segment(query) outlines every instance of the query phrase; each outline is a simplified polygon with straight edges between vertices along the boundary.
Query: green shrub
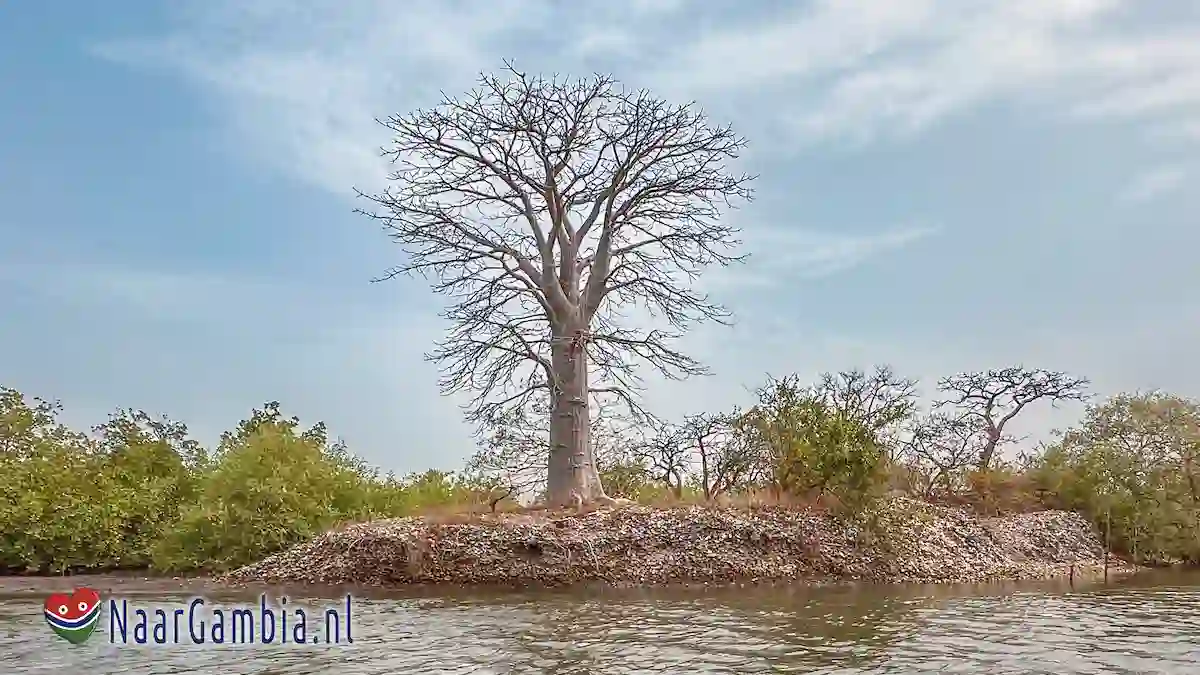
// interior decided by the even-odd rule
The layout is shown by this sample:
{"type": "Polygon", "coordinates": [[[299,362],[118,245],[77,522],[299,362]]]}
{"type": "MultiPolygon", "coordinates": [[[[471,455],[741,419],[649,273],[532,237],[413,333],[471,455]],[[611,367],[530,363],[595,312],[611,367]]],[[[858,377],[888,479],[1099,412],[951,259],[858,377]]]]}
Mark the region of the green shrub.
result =
{"type": "Polygon", "coordinates": [[[224,435],[211,457],[189,434],[184,425],[138,411],[119,411],[90,435],[74,432],[58,421],[61,406],[0,388],[0,573],[57,573],[149,568],[161,571],[223,570],[242,565],[296,544],[342,522],[405,515],[431,507],[461,504],[477,499],[480,492],[451,473],[432,471],[403,478],[382,477],[339,443],[330,443],[323,423],[302,431],[296,418],[284,418],[277,403],[269,403],[224,435]]]}
{"type": "Polygon", "coordinates": [[[758,391],[759,403],[741,417],[737,426],[760,448],[758,453],[769,461],[774,485],[778,491],[797,496],[819,498],[828,494],[851,511],[868,507],[886,488],[887,455],[874,432],[859,420],[828,405],[812,392],[800,386],[798,379],[793,376],[771,381],[758,391]]]}
{"type": "Polygon", "coordinates": [[[110,474],[105,470],[105,459],[85,437],[69,430],[56,419],[61,409],[57,403],[34,399],[30,401],[14,389],[0,388],[0,531],[0,571],[12,573],[35,572],[59,572],[75,569],[120,567],[122,521],[120,507],[112,498],[115,493],[110,474]]]}
{"type": "Polygon", "coordinates": [[[1200,562],[1200,403],[1159,393],[1120,395],[1089,409],[1081,425],[1064,435],[1061,441],[1047,449],[1030,470],[1031,477],[1048,506],[1079,511],[1091,518],[1114,547],[1147,562],[1187,561],[1200,562]]]}

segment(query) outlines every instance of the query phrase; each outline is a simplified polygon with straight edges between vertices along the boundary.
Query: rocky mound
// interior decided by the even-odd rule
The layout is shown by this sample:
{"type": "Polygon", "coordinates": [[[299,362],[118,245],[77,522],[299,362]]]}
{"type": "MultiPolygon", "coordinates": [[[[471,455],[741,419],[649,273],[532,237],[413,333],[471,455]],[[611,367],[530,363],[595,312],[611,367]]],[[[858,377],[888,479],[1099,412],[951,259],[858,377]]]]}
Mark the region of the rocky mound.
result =
{"type": "Polygon", "coordinates": [[[576,514],[506,514],[479,516],[469,523],[436,523],[413,517],[356,524],[330,531],[309,542],[226,575],[222,581],[237,582],[391,585],[422,583],[526,585],[558,585],[589,581],[618,584],[790,580],[842,580],[943,582],[1050,577],[1072,569],[1083,575],[1103,562],[1103,551],[1092,526],[1076,514],[1056,511],[983,519],[962,511],[899,498],[884,505],[867,520],[850,521],[815,512],[774,507],[747,510],[698,507],[667,509],[634,506],[576,514]]]}

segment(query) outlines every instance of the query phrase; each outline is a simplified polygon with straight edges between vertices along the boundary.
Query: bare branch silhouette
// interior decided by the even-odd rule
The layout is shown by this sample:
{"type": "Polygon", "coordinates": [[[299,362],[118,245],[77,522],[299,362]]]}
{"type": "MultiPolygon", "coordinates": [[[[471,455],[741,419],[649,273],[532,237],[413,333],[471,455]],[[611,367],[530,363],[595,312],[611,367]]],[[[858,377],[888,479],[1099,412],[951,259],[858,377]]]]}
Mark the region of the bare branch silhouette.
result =
{"type": "Polygon", "coordinates": [[[822,374],[820,381],[813,389],[814,393],[824,404],[847,418],[856,420],[876,435],[880,443],[893,454],[900,444],[900,437],[907,422],[911,422],[918,409],[916,380],[899,377],[889,365],[879,365],[870,373],[860,369],[822,374]]]}
{"type": "Polygon", "coordinates": [[[986,435],[982,433],[983,425],[972,418],[939,412],[931,414],[917,422],[905,448],[911,466],[920,470],[924,482],[923,490],[925,498],[931,497],[939,487],[949,496],[958,486],[955,482],[962,470],[978,462],[982,448],[986,442],[986,435]]]}
{"type": "Polygon", "coordinates": [[[576,81],[527,75],[508,64],[503,76],[482,75],[477,89],[460,100],[447,97],[437,107],[381,121],[395,136],[385,153],[395,164],[390,186],[378,195],[359,194],[375,204],[370,213],[406,251],[408,260],[382,277],[419,273],[451,301],[443,316],[453,325],[428,358],[441,364],[443,392],[470,392],[468,419],[486,427],[514,408],[543,405],[549,422],[548,491],[551,503],[566,504],[575,493],[585,500],[605,497],[587,438],[592,396],[614,397],[636,407],[640,365],[675,379],[707,372],[704,366],[672,345],[695,321],[726,321],[730,315],[695,287],[703,268],[736,262],[737,230],[722,220],[722,210],[750,197],[752,176],[731,173],[726,166],[746,144],[727,127],[711,126],[695,105],[671,105],[643,91],[626,91],[607,75],[576,81]],[[630,319],[631,309],[647,313],[649,321],[630,319]]]}
{"type": "Polygon", "coordinates": [[[762,462],[761,455],[745,436],[737,433],[737,422],[743,412],[735,408],[731,413],[721,414],[706,413],[689,416],[683,424],[682,439],[695,456],[693,463],[699,465],[697,479],[705,499],[711,500],[734,491],[752,475],[762,462]]]}
{"type": "Polygon", "coordinates": [[[650,479],[666,486],[677,497],[682,496],[684,485],[690,474],[692,461],[691,449],[688,445],[686,430],[679,425],[663,424],[643,436],[631,449],[633,457],[647,467],[647,472],[650,479]]]}
{"type": "Polygon", "coordinates": [[[1063,401],[1085,401],[1088,397],[1086,389],[1090,381],[1061,372],[1013,366],[1008,368],[953,375],[942,379],[937,386],[945,397],[936,406],[941,409],[954,406],[959,414],[979,424],[986,438],[979,451],[977,466],[981,471],[990,467],[997,448],[1005,438],[1006,427],[1020,412],[1038,400],[1049,400],[1053,406],[1063,401]]]}

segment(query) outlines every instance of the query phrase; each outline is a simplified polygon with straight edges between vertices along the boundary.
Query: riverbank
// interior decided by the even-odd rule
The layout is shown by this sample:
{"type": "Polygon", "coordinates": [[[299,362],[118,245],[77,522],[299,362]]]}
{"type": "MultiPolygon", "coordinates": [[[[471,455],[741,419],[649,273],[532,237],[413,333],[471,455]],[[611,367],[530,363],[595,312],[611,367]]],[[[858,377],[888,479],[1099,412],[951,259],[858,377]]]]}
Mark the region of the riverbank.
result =
{"type": "MultiPolygon", "coordinates": [[[[665,509],[633,505],[581,513],[483,514],[465,522],[441,522],[419,518],[381,520],[338,528],[301,545],[220,577],[221,582],[239,583],[392,586],[418,584],[554,586],[593,582],[617,585],[654,585],[699,582],[841,581],[935,583],[1041,579],[1068,576],[1094,578],[1104,574],[1105,552],[1092,526],[1078,514],[1054,510],[984,519],[962,510],[901,498],[885,502],[868,521],[842,519],[823,512],[776,507],[749,509],[694,507],[665,509]]],[[[1132,567],[1110,558],[1109,577],[1128,574],[1132,567]]]]}

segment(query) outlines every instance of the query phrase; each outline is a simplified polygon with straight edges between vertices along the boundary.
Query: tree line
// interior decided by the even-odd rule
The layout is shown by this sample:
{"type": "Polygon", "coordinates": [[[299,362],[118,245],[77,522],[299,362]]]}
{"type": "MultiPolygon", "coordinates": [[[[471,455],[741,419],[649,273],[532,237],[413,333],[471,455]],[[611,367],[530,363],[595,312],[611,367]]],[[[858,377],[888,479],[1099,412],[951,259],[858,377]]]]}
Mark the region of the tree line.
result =
{"type": "Polygon", "coordinates": [[[301,542],[340,523],[409,514],[440,505],[460,505],[474,501],[481,490],[448,472],[434,470],[402,477],[378,472],[347,451],[344,444],[330,439],[322,422],[306,428],[273,402],[255,410],[209,450],[191,437],[185,424],[138,410],[118,410],[106,422],[87,432],[71,429],[60,420],[60,403],[26,396],[13,388],[0,388],[0,573],[14,574],[133,569],[154,569],[162,572],[219,571],[243,565],[301,542]]]}
{"type": "MultiPolygon", "coordinates": [[[[593,416],[590,436],[601,480],[609,494],[656,506],[703,503],[728,506],[819,505],[854,514],[896,494],[971,508],[985,515],[1052,507],[1080,511],[1110,537],[1112,547],[1146,562],[1200,561],[1200,402],[1160,392],[1120,394],[1089,406],[1078,424],[1028,452],[1008,452],[1015,440],[1008,431],[1018,412],[1065,397],[1084,398],[1083,380],[1056,373],[1018,368],[944,379],[940,388],[945,397],[921,407],[916,384],[883,368],[829,374],[808,385],[793,376],[767,379],[750,407],[695,414],[675,423],[633,419],[601,409],[593,416]]],[[[216,571],[247,564],[346,522],[434,513],[475,513],[522,508],[522,503],[545,500],[548,432],[516,415],[484,437],[463,471],[430,470],[405,476],[380,473],[331,437],[322,422],[306,427],[271,402],[255,410],[208,449],[191,437],[185,424],[138,410],[120,410],[89,432],[71,429],[60,420],[61,405],[0,387],[0,574],[139,569],[167,572],[216,571]]]]}
{"type": "Polygon", "coordinates": [[[1018,367],[949,376],[937,382],[935,406],[921,410],[914,383],[885,368],[831,374],[810,385],[791,375],[768,379],[749,408],[698,414],[666,425],[639,404],[644,368],[676,380],[708,372],[705,366],[679,349],[679,338],[697,322],[729,322],[733,316],[695,283],[704,270],[745,261],[727,211],[751,200],[754,177],[733,168],[748,140],[709,119],[695,103],[673,104],[602,75],[581,79],[531,75],[509,65],[498,75],[483,74],[473,92],[381,121],[393,138],[381,152],[393,165],[386,190],[362,196],[367,215],[403,250],[403,261],[378,280],[420,274],[445,298],[449,330],[427,357],[440,367],[443,393],[470,393],[466,413],[482,444],[464,472],[382,477],[330,438],[321,423],[306,429],[272,403],[254,411],[212,449],[201,448],[178,422],[127,409],[88,434],[61,425],[57,405],[5,389],[0,397],[0,568],[7,571],[117,568],[220,569],[259,558],[340,522],[468,503],[498,509],[524,495],[554,506],[612,503],[612,495],[643,500],[800,500],[854,511],[891,492],[967,504],[986,512],[1043,506],[1077,509],[1101,523],[1115,543],[1146,559],[1198,559],[1197,402],[1159,392],[1120,395],[1090,408],[1078,427],[1021,458],[1006,457],[1015,419],[1032,406],[1086,398],[1087,380],[1056,371],[1018,367]]]}
{"type": "MultiPolygon", "coordinates": [[[[1200,561],[1200,402],[1162,392],[1120,394],[1092,404],[1086,379],[1055,371],[1018,367],[959,374],[939,380],[933,402],[922,407],[917,383],[885,366],[824,374],[814,383],[804,383],[797,376],[771,377],[757,390],[754,405],[721,412],[699,412],[675,423],[630,418],[598,409],[590,435],[602,482],[610,495],[657,503],[790,504],[823,505],[842,511],[858,512],[880,499],[898,495],[968,508],[985,515],[1053,508],[1080,511],[1099,527],[1113,548],[1147,562],[1200,561]],[[1053,405],[1065,401],[1090,402],[1077,425],[1046,442],[1021,446],[1012,431],[1017,418],[1037,405],[1053,405]]],[[[468,462],[467,471],[478,483],[516,494],[544,496],[547,441],[536,420],[515,414],[497,423],[468,462]]]]}

